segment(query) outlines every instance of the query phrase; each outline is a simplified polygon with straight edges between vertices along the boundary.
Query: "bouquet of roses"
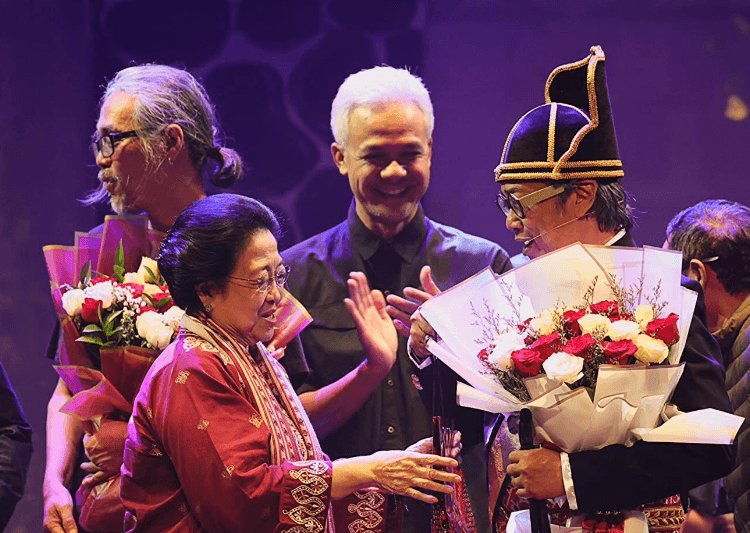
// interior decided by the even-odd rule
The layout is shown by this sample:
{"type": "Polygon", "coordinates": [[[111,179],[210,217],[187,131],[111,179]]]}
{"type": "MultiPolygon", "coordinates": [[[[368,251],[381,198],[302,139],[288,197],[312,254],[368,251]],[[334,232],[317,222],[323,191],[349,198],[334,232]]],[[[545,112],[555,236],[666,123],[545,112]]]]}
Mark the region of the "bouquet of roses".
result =
{"type": "MultiPolygon", "coordinates": [[[[458,383],[457,400],[462,405],[492,412],[514,412],[528,406],[533,413],[537,437],[569,452],[600,448],[615,443],[631,444],[636,438],[710,443],[733,438],[731,427],[722,434],[715,425],[703,433],[687,420],[688,430],[673,432],[670,425],[668,437],[660,426],[664,409],[684,369],[679,363],[698,295],[681,287],[681,255],[656,248],[630,249],[575,244],[543,256],[498,277],[489,268],[425,303],[420,312],[438,334],[440,342],[429,341],[426,348],[471,384],[458,383]]],[[[678,416],[694,420],[695,412],[678,416]]]]}
{"type": "Polygon", "coordinates": [[[596,302],[590,301],[599,277],[595,277],[580,304],[570,309],[562,307],[544,310],[535,316],[517,324],[501,327],[497,317],[491,309],[488,316],[475,311],[475,317],[486,325],[487,346],[479,351],[478,357],[506,389],[520,399],[526,401],[531,399],[522,379],[544,373],[548,378],[563,382],[573,387],[583,386],[591,389],[595,388],[600,365],[659,364],[666,362],[671,348],[676,345],[680,337],[678,326],[679,315],[674,312],[663,318],[658,318],[664,304],[659,302],[659,287],[649,303],[634,306],[634,302],[641,296],[642,286],[626,289],[614,284],[614,280],[608,280],[615,299],[596,302]]]}

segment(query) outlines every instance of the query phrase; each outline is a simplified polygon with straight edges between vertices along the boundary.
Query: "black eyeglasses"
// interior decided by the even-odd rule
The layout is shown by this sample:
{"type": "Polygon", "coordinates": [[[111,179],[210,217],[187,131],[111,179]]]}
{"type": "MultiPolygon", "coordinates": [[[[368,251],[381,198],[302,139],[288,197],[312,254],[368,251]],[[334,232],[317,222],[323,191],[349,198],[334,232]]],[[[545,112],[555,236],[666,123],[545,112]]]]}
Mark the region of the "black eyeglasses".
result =
{"type": "Polygon", "coordinates": [[[539,190],[519,198],[512,193],[505,197],[501,191],[496,198],[496,205],[506,217],[512,211],[518,218],[525,219],[525,210],[530,209],[548,199],[561,194],[565,191],[564,185],[550,185],[539,190]]]}
{"type": "Polygon", "coordinates": [[[115,147],[117,143],[126,138],[132,137],[136,137],[138,134],[136,130],[132,130],[127,132],[115,133],[110,133],[103,135],[97,139],[94,140],[91,147],[95,157],[99,152],[104,157],[111,157],[114,153],[115,147]]]}
{"type": "Polygon", "coordinates": [[[288,265],[281,265],[276,271],[273,276],[267,279],[251,279],[233,276],[228,276],[229,279],[243,281],[249,283],[254,289],[267,294],[274,282],[279,287],[283,287],[288,279],[291,269],[288,265]]]}

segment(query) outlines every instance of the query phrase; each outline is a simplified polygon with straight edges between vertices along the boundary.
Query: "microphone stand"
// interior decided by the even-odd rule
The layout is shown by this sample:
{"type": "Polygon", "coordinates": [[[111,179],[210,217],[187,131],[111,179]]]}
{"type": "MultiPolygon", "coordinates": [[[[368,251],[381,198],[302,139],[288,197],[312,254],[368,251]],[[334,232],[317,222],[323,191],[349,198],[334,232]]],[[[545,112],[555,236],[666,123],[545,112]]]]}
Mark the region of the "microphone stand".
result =
{"type": "MultiPolygon", "coordinates": [[[[550,533],[550,525],[546,502],[545,500],[531,499],[529,501],[531,525],[532,533],[550,533]]],[[[523,408],[520,413],[519,430],[519,438],[522,450],[527,450],[537,448],[533,443],[533,423],[531,411],[527,408],[523,408]]]]}

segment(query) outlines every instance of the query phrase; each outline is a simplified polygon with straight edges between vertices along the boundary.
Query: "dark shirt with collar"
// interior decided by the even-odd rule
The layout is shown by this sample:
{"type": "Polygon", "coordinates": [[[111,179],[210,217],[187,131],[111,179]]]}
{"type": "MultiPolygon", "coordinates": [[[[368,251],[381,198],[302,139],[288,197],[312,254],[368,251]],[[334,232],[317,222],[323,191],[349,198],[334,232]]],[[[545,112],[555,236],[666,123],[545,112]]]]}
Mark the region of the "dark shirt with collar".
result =
{"type": "MultiPolygon", "coordinates": [[[[345,306],[344,299],[348,297],[347,280],[351,271],[364,271],[373,282],[374,288],[400,295],[406,286],[420,287],[419,274],[424,265],[431,265],[434,281],[445,290],[490,265],[497,273],[509,269],[509,257],[498,245],[430,220],[424,216],[421,206],[413,220],[389,242],[366,228],[357,215],[353,202],[346,221],[283,252],[281,257],[292,267],[288,290],[310,311],[314,322],[300,334],[305,354],[290,346],[281,361],[287,370],[293,383],[304,380],[297,393],[320,389],[336,381],[361,364],[365,358],[354,323],[345,306]],[[310,370],[305,379],[305,361],[310,370]]],[[[431,434],[431,419],[414,383],[414,368],[406,353],[406,340],[399,336],[399,349],[396,363],[385,378],[353,417],[321,441],[322,448],[332,459],[369,454],[379,450],[402,449],[431,434]]],[[[464,434],[463,443],[465,451],[475,445],[482,446],[481,421],[464,434]]],[[[466,476],[469,482],[486,495],[485,471],[466,476]]],[[[472,497],[475,514],[487,515],[486,506],[476,505],[472,497]]]]}

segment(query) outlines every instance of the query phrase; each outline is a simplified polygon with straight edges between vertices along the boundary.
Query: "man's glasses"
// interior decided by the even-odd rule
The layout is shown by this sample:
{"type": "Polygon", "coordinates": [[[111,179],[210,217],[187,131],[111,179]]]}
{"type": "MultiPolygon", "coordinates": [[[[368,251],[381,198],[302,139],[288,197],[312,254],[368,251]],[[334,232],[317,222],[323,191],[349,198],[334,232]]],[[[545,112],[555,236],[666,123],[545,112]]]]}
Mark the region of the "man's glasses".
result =
{"type": "Polygon", "coordinates": [[[506,196],[501,192],[496,196],[496,204],[506,217],[512,212],[520,219],[525,218],[525,211],[552,197],[562,194],[565,190],[564,185],[550,185],[539,190],[519,198],[512,193],[506,196]]]}
{"type": "Polygon", "coordinates": [[[114,153],[115,147],[117,143],[126,138],[135,137],[138,135],[136,130],[126,131],[128,132],[114,133],[110,133],[103,135],[97,139],[94,140],[91,147],[95,156],[100,153],[105,158],[111,157],[114,153]]]}
{"type": "Polygon", "coordinates": [[[279,287],[283,287],[288,279],[291,269],[288,265],[281,265],[276,271],[272,278],[264,279],[260,280],[256,279],[251,279],[233,276],[228,276],[229,279],[243,281],[250,284],[254,289],[267,294],[274,282],[279,287]]]}

